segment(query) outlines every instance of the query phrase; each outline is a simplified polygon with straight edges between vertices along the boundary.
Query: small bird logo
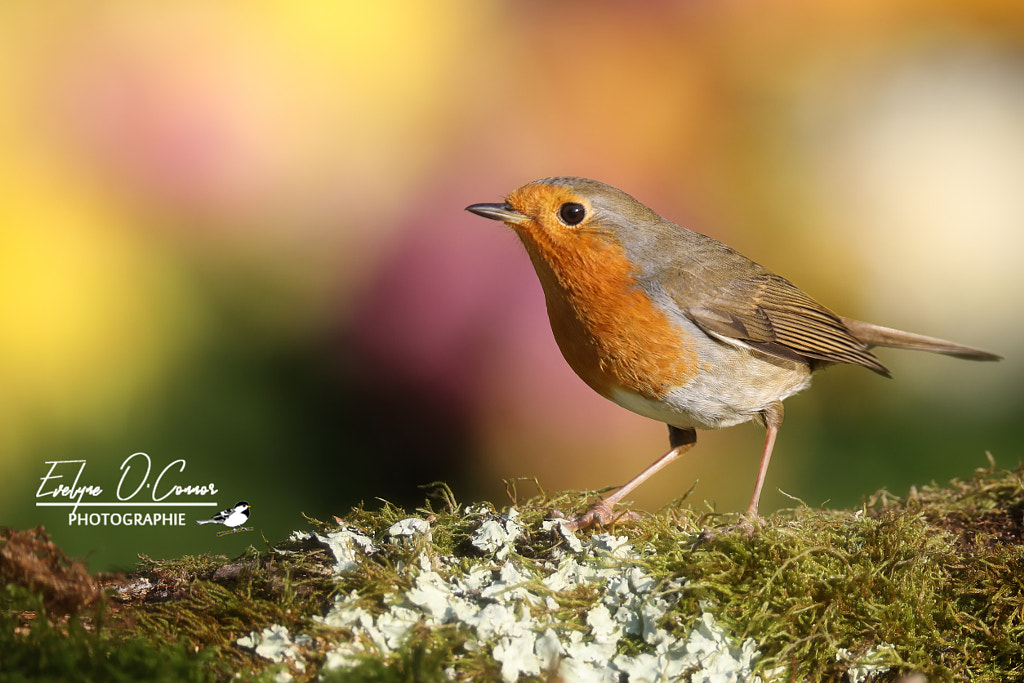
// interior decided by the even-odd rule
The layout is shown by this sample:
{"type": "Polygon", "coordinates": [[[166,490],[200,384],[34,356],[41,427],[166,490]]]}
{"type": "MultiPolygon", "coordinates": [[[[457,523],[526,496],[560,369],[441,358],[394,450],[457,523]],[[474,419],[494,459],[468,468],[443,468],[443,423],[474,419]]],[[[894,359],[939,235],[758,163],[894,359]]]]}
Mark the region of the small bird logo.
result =
{"type": "Polygon", "coordinates": [[[244,500],[237,503],[232,507],[221,511],[215,514],[212,518],[203,520],[197,520],[196,525],[213,524],[221,524],[231,528],[227,530],[221,531],[216,535],[220,536],[241,531],[248,531],[253,529],[249,527],[240,526],[247,521],[250,515],[250,504],[244,500]]]}

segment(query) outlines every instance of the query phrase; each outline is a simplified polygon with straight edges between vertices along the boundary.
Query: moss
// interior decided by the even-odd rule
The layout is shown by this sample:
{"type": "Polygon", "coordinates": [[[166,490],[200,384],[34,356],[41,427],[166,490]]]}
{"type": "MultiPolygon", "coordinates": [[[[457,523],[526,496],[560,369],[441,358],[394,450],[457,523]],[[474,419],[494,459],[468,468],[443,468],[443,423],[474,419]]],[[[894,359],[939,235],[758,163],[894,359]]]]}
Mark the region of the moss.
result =
{"type": "MultiPolygon", "coordinates": [[[[682,639],[707,612],[739,642],[751,638],[760,653],[755,669],[766,680],[841,680],[853,664],[869,665],[875,680],[889,680],[916,670],[932,680],[1024,680],[1024,491],[1021,468],[1011,473],[989,468],[943,487],[926,485],[901,498],[884,491],[867,498],[858,511],[794,508],[766,518],[752,534],[737,526],[737,516],[694,511],[677,502],[656,514],[611,528],[637,551],[627,557],[606,550],[594,553],[601,565],[636,566],[657,583],[646,599],[668,601],[658,627],[682,639]]],[[[489,649],[474,645],[472,628],[456,622],[430,627],[423,621],[385,658],[373,655],[376,646],[354,627],[331,626],[315,619],[328,613],[338,599],[376,619],[416,584],[420,564],[446,579],[465,580],[476,566],[495,570],[503,564],[471,544],[472,536],[484,521],[502,514],[492,503],[462,506],[447,487],[436,484],[423,507],[411,513],[384,502],[375,511],[362,506],[331,522],[309,521],[322,535],[350,528],[371,538],[376,548],[347,573],[334,574],[335,557],[315,539],[285,541],[232,558],[206,556],[142,561],[131,576],[107,582],[107,597],[95,605],[78,579],[74,589],[55,592],[40,578],[21,581],[9,570],[0,617],[0,672],[5,680],[186,680],[271,679],[286,669],[298,680],[363,681],[499,680],[501,667],[489,649]],[[237,639],[273,625],[287,627],[299,659],[272,663],[237,645],[237,639]],[[431,521],[430,537],[392,539],[387,529],[410,515],[431,521]],[[327,670],[327,654],[336,646],[361,639],[366,650],[345,668],[327,670]],[[74,606],[65,615],[47,606],[74,606]]],[[[509,485],[520,531],[509,558],[524,572],[522,586],[538,599],[515,608],[556,623],[559,638],[591,632],[587,619],[606,587],[591,582],[552,590],[542,580],[572,553],[564,537],[541,523],[557,509],[567,513],[586,509],[588,496],[576,491],[520,497],[521,481],[509,485]]],[[[643,637],[629,635],[619,640],[618,653],[634,657],[655,651],[643,637]]],[[[79,576],[63,555],[51,549],[33,556],[51,558],[65,574],[79,576]]],[[[31,542],[48,548],[38,533],[31,542]]]]}
{"type": "Polygon", "coordinates": [[[42,595],[8,583],[0,597],[0,680],[43,682],[107,681],[202,682],[224,680],[230,677],[231,671],[219,657],[216,650],[193,651],[179,643],[173,644],[104,627],[102,608],[87,619],[76,615],[66,619],[56,618],[44,608],[42,595]]]}

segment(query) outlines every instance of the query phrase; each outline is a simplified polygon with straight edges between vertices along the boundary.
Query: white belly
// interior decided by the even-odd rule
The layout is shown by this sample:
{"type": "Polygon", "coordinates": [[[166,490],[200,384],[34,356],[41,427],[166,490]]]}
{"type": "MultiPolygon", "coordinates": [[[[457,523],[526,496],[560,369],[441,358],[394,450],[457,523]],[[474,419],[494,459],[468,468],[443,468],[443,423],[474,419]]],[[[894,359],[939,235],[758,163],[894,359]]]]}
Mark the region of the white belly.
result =
{"type": "Polygon", "coordinates": [[[809,386],[811,381],[808,366],[796,363],[771,363],[771,372],[756,372],[757,365],[770,362],[751,356],[745,363],[724,365],[718,364],[707,364],[698,376],[685,385],[673,388],[660,400],[653,400],[630,392],[616,391],[612,398],[617,404],[636,413],[679,428],[717,429],[742,423],[750,420],[772,403],[786,399],[809,386]]]}

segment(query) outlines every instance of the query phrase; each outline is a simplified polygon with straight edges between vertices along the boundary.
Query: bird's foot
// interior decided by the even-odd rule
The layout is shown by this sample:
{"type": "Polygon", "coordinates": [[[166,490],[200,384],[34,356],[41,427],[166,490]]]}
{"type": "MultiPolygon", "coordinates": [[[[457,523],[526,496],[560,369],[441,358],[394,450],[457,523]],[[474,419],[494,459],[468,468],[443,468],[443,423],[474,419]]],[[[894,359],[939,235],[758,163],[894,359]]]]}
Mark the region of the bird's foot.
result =
{"type": "Polygon", "coordinates": [[[758,534],[762,527],[763,520],[759,517],[755,516],[751,517],[745,515],[735,524],[726,528],[730,532],[737,532],[744,536],[748,540],[752,539],[758,534]]]}
{"type": "Polygon", "coordinates": [[[570,531],[578,531],[596,524],[603,527],[615,522],[623,522],[640,520],[641,516],[635,512],[626,510],[618,512],[613,511],[612,506],[602,499],[594,504],[588,512],[569,521],[565,527],[570,531]]]}
{"type": "Polygon", "coordinates": [[[250,531],[254,528],[250,527],[237,527],[219,532],[217,534],[218,537],[245,531],[250,531]]]}
{"type": "Polygon", "coordinates": [[[697,537],[693,547],[712,542],[722,535],[726,535],[737,532],[749,539],[754,537],[763,525],[763,519],[755,515],[752,516],[748,513],[744,513],[736,523],[726,524],[704,528],[697,537]]]}

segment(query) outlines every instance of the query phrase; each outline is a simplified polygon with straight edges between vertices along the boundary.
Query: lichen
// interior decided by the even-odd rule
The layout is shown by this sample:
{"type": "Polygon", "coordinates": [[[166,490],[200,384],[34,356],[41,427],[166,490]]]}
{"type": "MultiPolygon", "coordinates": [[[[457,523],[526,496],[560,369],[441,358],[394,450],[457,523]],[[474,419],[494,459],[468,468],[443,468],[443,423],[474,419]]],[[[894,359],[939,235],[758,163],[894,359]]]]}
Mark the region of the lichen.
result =
{"type": "MultiPolygon", "coordinates": [[[[851,512],[798,506],[766,518],[750,533],[736,516],[694,511],[679,504],[609,529],[573,534],[551,512],[585,510],[590,495],[571,492],[520,497],[512,484],[509,505],[460,504],[445,486],[419,510],[407,511],[386,503],[373,511],[361,506],[329,523],[309,519],[307,529],[233,559],[207,556],[143,561],[131,576],[104,579],[105,598],[94,602],[77,581],[72,602],[56,600],[43,572],[21,582],[7,570],[0,614],[0,672],[18,678],[99,679],[113,662],[139,680],[163,680],[162,665],[183,680],[549,680],[655,681],[888,680],[917,672],[931,681],[1024,679],[1024,537],[1022,472],[988,469],[944,487],[925,485],[900,498],[882,490],[851,512]]],[[[81,574],[63,555],[50,551],[35,556],[55,561],[54,582],[81,574]]],[[[0,536],[9,556],[15,531],[0,536]]],[[[36,531],[32,543],[48,545],[36,531]]]]}

